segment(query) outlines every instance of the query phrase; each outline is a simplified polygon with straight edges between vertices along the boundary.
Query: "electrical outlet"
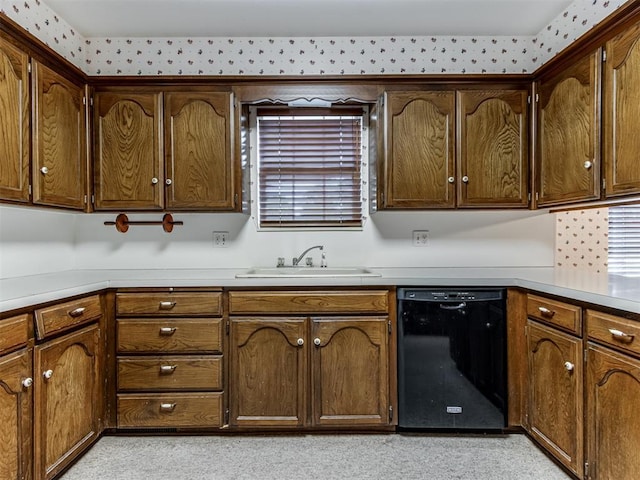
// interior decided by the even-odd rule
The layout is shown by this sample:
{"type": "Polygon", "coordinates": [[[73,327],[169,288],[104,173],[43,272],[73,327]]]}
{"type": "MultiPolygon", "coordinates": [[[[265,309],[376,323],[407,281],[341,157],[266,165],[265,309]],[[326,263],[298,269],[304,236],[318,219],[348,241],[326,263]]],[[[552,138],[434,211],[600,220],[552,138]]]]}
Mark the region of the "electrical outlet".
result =
{"type": "Polygon", "coordinates": [[[216,247],[227,247],[228,241],[228,232],[213,232],[213,246],[216,247]]]}
{"type": "Polygon", "coordinates": [[[417,230],[413,232],[413,246],[420,247],[424,247],[428,246],[429,242],[429,230],[417,230]]]}

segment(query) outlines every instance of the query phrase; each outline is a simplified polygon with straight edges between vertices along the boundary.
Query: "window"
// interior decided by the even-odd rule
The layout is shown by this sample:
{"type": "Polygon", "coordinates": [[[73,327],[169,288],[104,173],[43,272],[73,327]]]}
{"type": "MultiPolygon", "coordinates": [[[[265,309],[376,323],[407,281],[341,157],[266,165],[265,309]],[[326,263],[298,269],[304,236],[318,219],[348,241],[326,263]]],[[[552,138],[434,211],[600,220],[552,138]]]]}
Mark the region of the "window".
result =
{"type": "Polygon", "coordinates": [[[256,112],[257,142],[257,206],[258,224],[260,228],[328,228],[361,227],[363,208],[363,141],[365,116],[362,108],[302,109],[273,109],[258,108],[256,112]]]}
{"type": "Polygon", "coordinates": [[[626,206],[609,207],[608,269],[609,273],[618,274],[628,276],[640,276],[640,205],[626,205],[626,206]]]}

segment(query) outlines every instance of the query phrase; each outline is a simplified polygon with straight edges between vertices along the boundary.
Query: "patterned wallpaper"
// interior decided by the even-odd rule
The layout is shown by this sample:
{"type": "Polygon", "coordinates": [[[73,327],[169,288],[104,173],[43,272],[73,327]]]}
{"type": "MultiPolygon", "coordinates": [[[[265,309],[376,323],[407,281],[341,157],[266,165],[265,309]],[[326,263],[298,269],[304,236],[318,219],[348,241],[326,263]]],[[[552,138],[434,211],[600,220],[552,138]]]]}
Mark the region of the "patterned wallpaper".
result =
{"type": "Polygon", "coordinates": [[[574,210],[556,214],[556,240],[555,265],[560,268],[575,269],[597,273],[606,273],[608,269],[608,207],[598,209],[574,210]]]}
{"type": "Polygon", "coordinates": [[[630,0],[576,0],[536,36],[504,37],[434,36],[390,37],[240,38],[203,37],[189,38],[83,38],[41,0],[0,0],[0,10],[90,75],[322,75],[506,73],[525,73],[533,71],[623,4],[630,0]]]}

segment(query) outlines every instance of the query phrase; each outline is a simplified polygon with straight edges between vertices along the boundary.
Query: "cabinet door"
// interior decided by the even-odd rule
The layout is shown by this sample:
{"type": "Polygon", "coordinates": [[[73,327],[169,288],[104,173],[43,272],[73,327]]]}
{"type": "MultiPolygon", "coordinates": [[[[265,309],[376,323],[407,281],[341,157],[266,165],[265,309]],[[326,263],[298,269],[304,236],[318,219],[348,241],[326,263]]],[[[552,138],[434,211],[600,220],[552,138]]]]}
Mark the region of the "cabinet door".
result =
{"type": "Polygon", "coordinates": [[[305,330],[306,322],[304,318],[231,318],[230,338],[230,423],[235,426],[278,427],[302,427],[306,421],[306,409],[307,351],[305,344],[305,330]]]}
{"type": "Polygon", "coordinates": [[[311,330],[312,345],[312,395],[314,424],[323,426],[344,425],[390,425],[388,338],[388,321],[386,317],[362,317],[360,318],[313,318],[311,330]]]}
{"type": "Polygon", "coordinates": [[[528,138],[527,91],[466,91],[458,93],[458,103],[460,126],[458,137],[458,206],[477,207],[528,207],[528,138]]]}
{"type": "Polygon", "coordinates": [[[161,139],[161,94],[147,93],[124,93],[100,92],[95,95],[94,148],[94,164],[95,208],[99,210],[121,209],[136,210],[163,209],[164,181],[162,167],[163,163],[161,139]]]}
{"type": "Polygon", "coordinates": [[[538,195],[537,204],[541,206],[562,203],[598,199],[600,190],[600,158],[599,154],[600,122],[599,104],[600,76],[600,49],[558,75],[539,83],[538,118],[538,195]]]}
{"type": "Polygon", "coordinates": [[[640,137],[637,132],[640,119],[640,23],[609,41],[606,45],[607,58],[604,64],[604,146],[606,193],[607,197],[640,192],[640,167],[638,163],[638,152],[640,152],[640,137]]]}
{"type": "Polygon", "coordinates": [[[30,126],[28,56],[4,39],[0,37],[0,103],[1,107],[0,112],[0,199],[25,202],[29,201],[29,188],[30,126]]]}
{"type": "Polygon", "coordinates": [[[84,97],[83,87],[74,84],[43,65],[34,61],[33,96],[33,203],[83,209],[84,205],[86,170],[86,149],[84,97]]]}
{"type": "Polygon", "coordinates": [[[640,478],[640,414],[640,361],[589,342],[588,347],[586,386],[587,390],[587,426],[589,478],[595,480],[630,480],[640,478]]]}
{"type": "Polygon", "coordinates": [[[74,458],[97,438],[100,418],[101,378],[99,360],[99,330],[97,324],[35,347],[34,363],[35,379],[35,426],[34,430],[35,448],[35,478],[48,480],[65,468],[74,458]]]}
{"type": "Polygon", "coordinates": [[[528,336],[529,413],[528,422],[530,434],[564,465],[581,477],[583,470],[583,429],[582,340],[528,320],[527,326],[528,336]]]}
{"type": "Polygon", "coordinates": [[[455,202],[454,137],[455,96],[453,92],[386,92],[384,101],[385,107],[385,155],[382,191],[382,197],[379,202],[382,208],[414,208],[453,207],[455,202]]]}
{"type": "Polygon", "coordinates": [[[32,429],[32,402],[31,373],[32,357],[31,350],[23,350],[17,353],[0,357],[0,445],[2,446],[0,458],[0,478],[8,480],[28,480],[32,478],[32,429]]]}
{"type": "Polygon", "coordinates": [[[167,93],[165,97],[166,204],[167,208],[175,210],[234,210],[233,130],[232,119],[232,95],[226,92],[197,93],[167,93]]]}

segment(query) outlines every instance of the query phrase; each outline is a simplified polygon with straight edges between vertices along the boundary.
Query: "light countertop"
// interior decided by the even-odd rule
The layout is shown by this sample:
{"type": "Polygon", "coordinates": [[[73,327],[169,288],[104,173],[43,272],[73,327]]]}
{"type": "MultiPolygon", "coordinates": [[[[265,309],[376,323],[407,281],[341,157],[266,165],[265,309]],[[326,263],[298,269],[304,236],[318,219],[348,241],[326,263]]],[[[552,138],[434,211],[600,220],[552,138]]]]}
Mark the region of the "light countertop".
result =
{"type": "Polygon", "coordinates": [[[247,269],[226,269],[108,270],[74,270],[38,275],[0,279],[0,312],[3,312],[110,288],[141,287],[256,287],[365,286],[496,287],[519,287],[576,300],[635,313],[640,313],[640,278],[627,277],[545,267],[503,268],[381,268],[369,267],[373,272],[380,273],[380,277],[275,278],[235,278],[247,269]]]}

